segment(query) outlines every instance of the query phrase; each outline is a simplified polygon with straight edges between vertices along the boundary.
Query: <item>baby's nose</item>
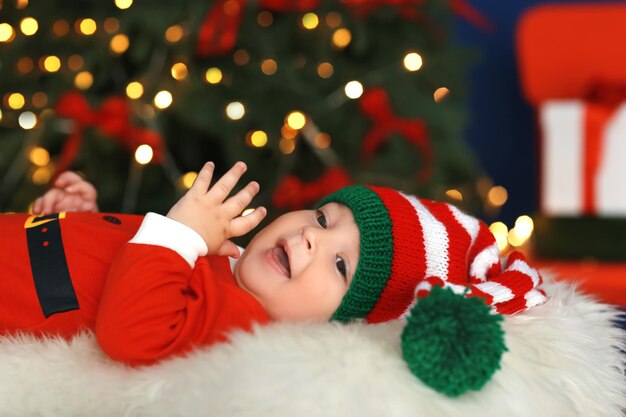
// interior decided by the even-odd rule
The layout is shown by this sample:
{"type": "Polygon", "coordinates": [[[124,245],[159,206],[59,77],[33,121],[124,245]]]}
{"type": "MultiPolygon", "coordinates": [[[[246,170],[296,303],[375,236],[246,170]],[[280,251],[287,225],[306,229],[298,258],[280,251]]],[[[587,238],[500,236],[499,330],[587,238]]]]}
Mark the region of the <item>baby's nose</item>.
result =
{"type": "Polygon", "coordinates": [[[302,236],[306,249],[310,251],[314,251],[317,246],[319,237],[318,235],[319,229],[312,227],[302,227],[302,236]]]}

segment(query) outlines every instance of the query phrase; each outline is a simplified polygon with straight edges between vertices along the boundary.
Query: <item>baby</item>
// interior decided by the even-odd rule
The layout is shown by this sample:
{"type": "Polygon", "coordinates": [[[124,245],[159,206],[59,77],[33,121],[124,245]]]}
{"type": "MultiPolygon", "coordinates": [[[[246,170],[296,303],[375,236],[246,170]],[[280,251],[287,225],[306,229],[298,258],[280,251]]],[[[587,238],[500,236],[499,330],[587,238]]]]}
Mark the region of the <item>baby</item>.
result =
{"type": "Polygon", "coordinates": [[[233,196],[228,197],[247,167],[240,161],[212,185],[214,164],[204,164],[191,188],[169,211],[166,217],[153,213],[142,216],[97,213],[95,188],[72,172],[61,175],[52,190],[34,202],[33,211],[39,215],[0,215],[0,262],[3,278],[0,282],[0,335],[20,331],[70,337],[85,328],[94,330],[100,346],[111,358],[131,364],[148,364],[199,346],[225,340],[233,329],[250,329],[253,323],[322,320],[381,322],[405,317],[418,298],[430,292],[433,286],[447,287],[458,293],[480,297],[498,313],[512,314],[545,302],[539,274],[518,254],[510,255],[503,270],[494,238],[483,223],[448,204],[419,199],[389,188],[369,186],[349,186],[324,198],[317,209],[286,213],[256,234],[243,252],[229,240],[252,231],[267,214],[262,206],[246,216],[239,216],[259,191],[259,183],[251,182],[233,196]]]}

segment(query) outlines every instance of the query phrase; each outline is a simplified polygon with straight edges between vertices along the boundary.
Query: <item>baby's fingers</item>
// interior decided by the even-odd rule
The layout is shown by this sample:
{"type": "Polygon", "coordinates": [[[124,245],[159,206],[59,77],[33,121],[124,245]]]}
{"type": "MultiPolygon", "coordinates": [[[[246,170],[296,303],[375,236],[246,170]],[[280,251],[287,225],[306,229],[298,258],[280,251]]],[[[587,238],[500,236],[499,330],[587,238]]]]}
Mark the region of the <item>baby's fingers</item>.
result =
{"type": "Polygon", "coordinates": [[[223,206],[227,213],[231,213],[232,218],[242,212],[250,203],[254,197],[259,191],[260,187],[258,183],[253,181],[248,184],[236,194],[228,199],[223,206]]]}
{"type": "Polygon", "coordinates": [[[198,195],[202,195],[206,194],[208,190],[211,183],[215,166],[213,162],[206,162],[202,168],[199,172],[190,189],[189,192],[198,195]]]}
{"type": "Polygon", "coordinates": [[[247,169],[246,163],[239,161],[217,181],[209,191],[213,198],[220,202],[224,201],[228,196],[241,177],[247,169]]]}
{"type": "Polygon", "coordinates": [[[66,171],[59,175],[59,177],[54,181],[54,186],[58,188],[63,188],[76,183],[82,182],[83,180],[78,174],[72,171],[66,171]]]}
{"type": "Polygon", "coordinates": [[[267,210],[263,207],[258,207],[251,213],[245,216],[241,216],[231,220],[230,225],[230,236],[235,237],[244,235],[256,227],[263,219],[267,215],[267,210]]]}

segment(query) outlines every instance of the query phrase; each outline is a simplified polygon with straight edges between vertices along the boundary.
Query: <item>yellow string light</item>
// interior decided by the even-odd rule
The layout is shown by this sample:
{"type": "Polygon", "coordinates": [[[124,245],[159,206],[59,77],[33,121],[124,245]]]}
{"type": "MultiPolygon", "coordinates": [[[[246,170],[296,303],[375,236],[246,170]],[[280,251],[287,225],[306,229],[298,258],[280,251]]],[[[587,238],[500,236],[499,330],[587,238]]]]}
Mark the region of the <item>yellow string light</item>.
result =
{"type": "Polygon", "coordinates": [[[451,190],[447,190],[445,194],[450,198],[453,200],[457,201],[461,201],[463,200],[463,196],[461,192],[459,190],[455,189],[449,189],[451,190]]]}
{"type": "Polygon", "coordinates": [[[23,9],[27,7],[28,5],[28,0],[17,0],[16,3],[16,9],[23,9]]]}
{"type": "Polygon", "coordinates": [[[182,62],[178,62],[173,65],[171,69],[171,76],[175,79],[180,81],[186,78],[188,74],[188,70],[187,66],[183,63],[182,62]]]}
{"type": "Polygon", "coordinates": [[[35,127],[37,123],[37,118],[35,114],[29,111],[28,111],[21,113],[18,119],[18,123],[23,129],[28,130],[29,130],[35,127]]]}
{"type": "Polygon", "coordinates": [[[20,23],[20,29],[24,35],[29,36],[31,36],[35,34],[38,30],[38,24],[37,20],[31,17],[27,17],[23,19],[22,19],[20,23]]]}
{"type": "Polygon", "coordinates": [[[117,34],[111,39],[110,44],[110,50],[115,54],[119,55],[124,53],[129,47],[130,41],[128,37],[124,34],[117,34]]]}
{"type": "Polygon", "coordinates": [[[44,58],[43,62],[43,66],[44,70],[52,73],[57,72],[60,70],[61,66],[61,62],[59,58],[56,56],[52,55],[44,58]]]}
{"type": "Polygon", "coordinates": [[[153,157],[153,148],[146,144],[141,144],[143,145],[138,146],[135,152],[135,158],[136,162],[142,165],[146,165],[146,164],[150,163],[153,157]]]}
{"type": "Polygon", "coordinates": [[[281,138],[279,142],[279,149],[281,153],[286,154],[290,154],[294,152],[296,147],[295,140],[285,138],[281,138]]]}
{"type": "Polygon", "coordinates": [[[493,186],[489,191],[487,197],[487,203],[493,207],[500,207],[505,204],[508,198],[508,192],[504,187],[500,186],[493,186]]]}
{"type": "Polygon", "coordinates": [[[181,176],[180,181],[182,187],[186,189],[190,189],[198,174],[195,172],[188,172],[181,176]]]}
{"type": "Polygon", "coordinates": [[[508,234],[509,234],[507,226],[501,222],[493,222],[489,227],[489,229],[494,236],[497,244],[500,251],[503,251],[508,245],[508,234]]]}
{"type": "Polygon", "coordinates": [[[168,107],[172,104],[173,100],[172,94],[168,91],[167,90],[163,90],[158,92],[155,96],[153,101],[156,107],[160,109],[164,109],[168,107]]]}
{"type": "Polygon", "coordinates": [[[347,97],[352,99],[356,99],[360,97],[363,93],[363,90],[364,92],[363,86],[360,82],[356,81],[350,81],[345,85],[344,90],[347,97]]]}
{"type": "Polygon", "coordinates": [[[515,224],[514,228],[517,236],[526,241],[531,236],[534,229],[534,223],[531,217],[527,215],[522,215],[517,218],[515,224]]]}
{"type": "Polygon", "coordinates": [[[134,0],[115,0],[115,4],[119,9],[123,10],[127,9],[132,5],[133,1],[134,0]]]}
{"type": "Polygon", "coordinates": [[[267,144],[268,140],[268,136],[267,135],[264,131],[260,130],[255,130],[257,131],[250,132],[247,136],[247,142],[251,145],[258,148],[263,147],[267,144]]]}
{"type": "Polygon", "coordinates": [[[136,99],[140,98],[143,94],[144,93],[144,89],[143,85],[139,82],[135,81],[129,83],[126,87],[126,95],[131,99],[136,99]]]}
{"type": "Polygon", "coordinates": [[[326,62],[323,62],[318,65],[317,70],[318,75],[322,78],[326,79],[331,77],[334,71],[334,67],[330,63],[326,62]]]}
{"type": "Polygon", "coordinates": [[[302,112],[298,111],[294,111],[286,116],[285,122],[290,128],[297,131],[301,129],[305,126],[306,122],[306,117],[302,112]]]}
{"type": "Polygon", "coordinates": [[[345,48],[350,44],[352,36],[350,31],[345,28],[340,28],[335,31],[332,36],[332,44],[338,48],[345,48]]]}
{"type": "Polygon", "coordinates": [[[50,168],[46,167],[39,167],[33,172],[32,176],[32,180],[34,184],[39,185],[43,185],[47,184],[50,180],[52,174],[50,168]]]}
{"type": "Polygon", "coordinates": [[[208,83],[213,84],[217,84],[221,82],[223,77],[222,72],[219,68],[213,67],[208,69],[207,70],[205,74],[205,79],[208,83]]]}
{"type": "Polygon", "coordinates": [[[226,107],[226,114],[229,119],[234,120],[239,120],[244,117],[245,113],[245,109],[244,105],[240,102],[230,102],[226,107]]]}
{"type": "Polygon", "coordinates": [[[23,108],[25,104],[25,99],[23,95],[19,93],[13,93],[8,96],[8,97],[7,101],[8,105],[11,109],[18,110],[23,108]]]}
{"type": "Polygon", "coordinates": [[[422,57],[418,53],[414,52],[411,52],[406,54],[403,60],[403,64],[406,70],[413,72],[418,70],[422,67],[423,63],[422,57]]]}
{"type": "Polygon", "coordinates": [[[311,30],[317,28],[319,24],[319,17],[314,13],[310,12],[308,13],[307,13],[303,16],[301,21],[302,25],[305,29],[311,30]]]}
{"type": "Polygon", "coordinates": [[[271,59],[266,59],[261,63],[261,68],[262,72],[266,75],[272,75],[276,73],[277,71],[277,64],[275,60],[271,59]]]}
{"type": "Polygon", "coordinates": [[[15,32],[13,28],[10,24],[6,23],[0,23],[0,42],[10,42],[14,39],[15,35],[15,32]]]}
{"type": "Polygon", "coordinates": [[[319,133],[315,136],[314,141],[314,143],[317,148],[321,149],[325,149],[329,147],[331,143],[331,138],[329,134],[325,133],[319,133]]]}
{"type": "Polygon", "coordinates": [[[97,29],[97,25],[95,21],[90,18],[87,18],[77,21],[78,25],[78,32],[86,36],[90,36],[94,34],[95,33],[97,29]]]}
{"type": "Polygon", "coordinates": [[[88,71],[82,71],[76,75],[74,80],[74,84],[78,89],[82,90],[86,90],[90,88],[92,86],[93,82],[93,75],[88,71]]]}
{"type": "Polygon", "coordinates": [[[437,103],[441,102],[449,93],[449,89],[445,87],[441,87],[436,89],[433,96],[434,96],[434,101],[437,103]]]}
{"type": "Polygon", "coordinates": [[[183,37],[184,36],[184,32],[183,28],[179,25],[173,25],[168,28],[165,33],[165,39],[170,43],[176,43],[180,41],[183,37]]]}
{"type": "Polygon", "coordinates": [[[28,158],[34,165],[41,166],[46,166],[50,161],[50,157],[49,152],[45,149],[39,146],[35,146],[30,150],[28,158]]]}

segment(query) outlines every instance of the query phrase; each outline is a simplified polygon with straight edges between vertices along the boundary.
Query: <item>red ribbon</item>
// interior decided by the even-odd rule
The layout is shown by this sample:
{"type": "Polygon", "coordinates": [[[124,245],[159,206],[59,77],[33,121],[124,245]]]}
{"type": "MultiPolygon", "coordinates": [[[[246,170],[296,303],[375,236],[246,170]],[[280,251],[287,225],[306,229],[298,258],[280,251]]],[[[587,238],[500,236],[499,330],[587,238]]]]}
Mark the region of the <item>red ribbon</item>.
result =
{"type": "MultiPolygon", "coordinates": [[[[201,57],[217,56],[222,55],[232,50],[236,42],[245,6],[246,6],[246,0],[218,0],[210,10],[202,24],[199,31],[196,47],[196,54],[201,57]]],[[[259,7],[266,10],[284,12],[301,12],[313,9],[319,7],[319,0],[261,0],[258,4],[259,7]]]]}
{"type": "Polygon", "coordinates": [[[130,111],[127,100],[121,97],[112,97],[103,102],[99,110],[92,110],[84,96],[80,92],[72,91],[60,97],[56,104],[55,109],[57,115],[74,121],[73,131],[64,144],[56,170],[55,177],[60,173],[70,168],[77,155],[83,140],[83,133],[85,128],[94,127],[120,144],[131,150],[136,149],[139,145],[146,144],[153,148],[153,161],[160,162],[163,156],[163,142],[161,136],[156,132],[146,129],[132,126],[130,122],[130,111]]]}
{"type": "Polygon", "coordinates": [[[245,6],[245,0],[218,0],[210,10],[200,28],[196,46],[196,52],[198,56],[204,57],[221,55],[231,50],[235,44],[243,14],[243,10],[245,6]]]}
{"type": "MultiPolygon", "coordinates": [[[[231,51],[235,45],[246,5],[246,0],[217,0],[208,13],[199,29],[196,47],[196,54],[201,57],[219,56],[231,51]]],[[[426,0],[342,0],[345,6],[352,9],[361,16],[366,16],[382,6],[393,6],[398,8],[405,19],[416,19],[424,16],[416,10],[414,6],[423,5],[426,0]]],[[[315,9],[320,6],[320,0],[260,0],[257,5],[261,9],[278,12],[303,12],[315,9]]],[[[460,16],[476,26],[484,30],[492,29],[491,22],[465,0],[449,0],[450,8],[460,16]]]]}
{"type": "Polygon", "coordinates": [[[352,183],[346,171],[342,167],[335,166],[328,169],[318,180],[304,184],[298,177],[290,175],[283,178],[277,187],[273,195],[272,200],[273,205],[279,208],[290,210],[297,210],[309,206],[329,194],[352,183]]]}
{"type": "Polygon", "coordinates": [[[364,164],[369,164],[375,152],[383,143],[387,141],[392,133],[400,133],[411,143],[421,150],[423,158],[423,166],[418,172],[417,177],[418,181],[423,183],[430,179],[434,163],[433,151],[427,133],[426,123],[420,119],[401,118],[393,114],[386,91],[381,88],[371,88],[360,98],[360,105],[362,110],[373,122],[372,128],[365,136],[363,140],[361,157],[364,164]]]}
{"type": "Polygon", "coordinates": [[[604,138],[606,125],[612,118],[615,112],[626,99],[626,86],[607,83],[599,83],[592,88],[585,103],[584,123],[583,166],[583,214],[592,215],[596,213],[596,188],[597,174],[601,166],[604,152],[604,138]]]}

